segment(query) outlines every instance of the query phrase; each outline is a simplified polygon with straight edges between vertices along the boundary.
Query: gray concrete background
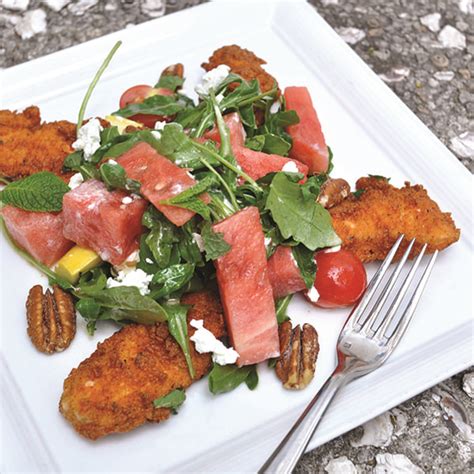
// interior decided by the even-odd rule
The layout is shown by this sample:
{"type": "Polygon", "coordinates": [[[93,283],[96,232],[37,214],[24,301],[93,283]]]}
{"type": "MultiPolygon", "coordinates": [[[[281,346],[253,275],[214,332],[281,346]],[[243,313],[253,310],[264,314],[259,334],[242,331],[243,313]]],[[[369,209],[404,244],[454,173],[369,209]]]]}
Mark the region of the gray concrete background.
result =
{"type": "MultiPolygon", "coordinates": [[[[311,0],[318,11],[430,129],[450,148],[470,171],[474,171],[474,60],[474,6],[471,0],[311,0]]],[[[327,472],[331,474],[374,473],[463,473],[474,472],[472,449],[474,442],[472,424],[474,417],[474,373],[471,369],[419,395],[364,425],[305,455],[298,465],[296,472],[327,472]]],[[[198,4],[201,0],[0,0],[0,67],[8,67],[156,17],[198,4]]]]}

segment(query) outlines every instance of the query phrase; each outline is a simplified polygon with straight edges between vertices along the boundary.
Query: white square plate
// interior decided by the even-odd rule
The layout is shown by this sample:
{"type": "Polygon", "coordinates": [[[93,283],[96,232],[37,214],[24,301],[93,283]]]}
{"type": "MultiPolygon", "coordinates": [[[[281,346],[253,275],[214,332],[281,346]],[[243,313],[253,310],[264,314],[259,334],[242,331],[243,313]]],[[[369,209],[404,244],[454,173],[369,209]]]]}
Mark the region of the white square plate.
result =
{"type": "MultiPolygon", "coordinates": [[[[450,210],[462,232],[461,241],[440,255],[431,280],[412,325],[397,351],[384,367],[346,387],[335,400],[310,444],[311,450],[472,364],[471,254],[472,256],[471,176],[457,160],[350,49],[307,3],[297,1],[238,3],[224,2],[207,4],[130,28],[3,71],[2,108],[18,109],[31,104],[40,105],[44,120],[75,119],[84,91],[103,58],[119,38],[124,43],[94,93],[86,115],[99,117],[117,108],[120,93],[134,83],[153,83],[163,67],[178,61],[185,64],[188,91],[203,72],[198,66],[220,45],[235,43],[250,49],[268,62],[267,68],[282,85],[308,85],[328,140],[335,154],[335,174],[352,181],[368,173],[390,176],[397,186],[405,180],[424,184],[443,210],[450,210]]],[[[320,333],[321,350],[315,379],[309,388],[299,393],[285,391],[273,373],[262,363],[259,386],[253,393],[243,386],[228,394],[213,397],[207,390],[207,381],[198,382],[187,391],[188,398],[179,415],[160,425],[149,424],[130,433],[92,442],[78,436],[59,413],[57,408],[65,376],[95,349],[97,343],[117,329],[112,326],[102,327],[93,338],[87,336],[81,320],[73,345],[63,353],[52,356],[40,355],[26,336],[24,303],[29,288],[43,279],[1,240],[2,420],[2,471],[241,471],[254,471],[261,465],[335,366],[335,342],[347,312],[316,310],[297,297],[289,309],[293,318],[311,321],[320,333]]]]}

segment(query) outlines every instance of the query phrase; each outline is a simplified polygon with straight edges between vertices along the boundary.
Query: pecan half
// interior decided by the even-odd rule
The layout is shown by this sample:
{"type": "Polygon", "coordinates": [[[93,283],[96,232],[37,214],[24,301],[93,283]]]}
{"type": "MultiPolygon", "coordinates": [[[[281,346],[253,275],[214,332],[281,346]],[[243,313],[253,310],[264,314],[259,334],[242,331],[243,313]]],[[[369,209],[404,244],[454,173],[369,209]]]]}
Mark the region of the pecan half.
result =
{"type": "Polygon", "coordinates": [[[321,187],[320,193],[317,199],[317,202],[327,209],[335,206],[340,203],[349,195],[350,191],[350,186],[347,181],[341,178],[336,179],[328,178],[321,187]]]}
{"type": "Polygon", "coordinates": [[[177,76],[181,78],[185,77],[184,76],[184,68],[183,64],[179,63],[168,66],[164,69],[161,74],[165,76],[177,76]]]}
{"type": "Polygon", "coordinates": [[[76,328],[76,316],[73,301],[71,296],[56,285],[53,286],[53,291],[47,290],[43,295],[43,288],[39,285],[35,285],[30,291],[26,303],[28,328],[27,332],[33,344],[39,351],[50,354],[56,351],[61,351],[68,347],[74,337],[76,328]]]}
{"type": "Polygon", "coordinates": [[[304,324],[302,328],[298,325],[293,329],[290,321],[286,321],[279,326],[280,352],[281,354],[276,364],[275,368],[277,376],[282,382],[284,387],[288,389],[303,389],[310,383],[314,376],[317,358],[319,350],[318,337],[317,333],[314,327],[309,324],[304,324]]]}

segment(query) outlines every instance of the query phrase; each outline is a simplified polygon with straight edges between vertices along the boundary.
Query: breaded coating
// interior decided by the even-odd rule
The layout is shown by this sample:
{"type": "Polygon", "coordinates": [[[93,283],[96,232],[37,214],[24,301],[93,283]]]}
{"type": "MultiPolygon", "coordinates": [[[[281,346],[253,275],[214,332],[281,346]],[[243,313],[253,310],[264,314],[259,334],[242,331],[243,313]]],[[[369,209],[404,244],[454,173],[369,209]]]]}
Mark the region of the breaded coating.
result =
{"type": "MultiPolygon", "coordinates": [[[[64,416],[82,436],[93,440],[109,434],[129,431],[147,422],[159,422],[167,419],[172,412],[168,408],[153,408],[153,401],[176,389],[186,389],[193,381],[190,377],[184,356],[179,346],[169,332],[165,322],[150,326],[132,324],[126,326],[98,345],[96,351],[69,374],[64,383],[64,389],[59,405],[60,411],[64,416]]],[[[217,337],[222,337],[225,333],[221,306],[216,297],[207,291],[183,296],[182,303],[194,306],[188,311],[188,333],[191,337],[195,330],[189,324],[192,319],[204,319],[204,327],[208,329],[217,337]]],[[[197,380],[204,376],[211,367],[211,354],[200,354],[196,352],[191,341],[190,347],[197,380]]]]}
{"type": "Polygon", "coordinates": [[[243,49],[237,45],[224,46],[214,51],[208,62],[200,65],[207,71],[213,69],[219,65],[225,64],[230,67],[232,72],[241,76],[248,81],[253,79],[257,79],[260,85],[262,92],[266,92],[271,90],[277,82],[274,77],[265,71],[261,65],[266,64],[266,62],[247,49],[243,49]]]}
{"type": "Polygon", "coordinates": [[[63,173],[62,168],[65,157],[74,150],[70,147],[76,137],[75,125],[67,121],[60,121],[42,124],[39,109],[32,105],[22,112],[14,112],[7,110],[0,110],[0,175],[14,180],[40,171],[51,171],[66,180],[72,173],[63,173]]]}
{"type": "Polygon", "coordinates": [[[333,220],[334,229],[343,242],[343,248],[352,251],[364,262],[383,260],[399,235],[403,233],[406,238],[397,254],[397,259],[401,256],[411,238],[417,238],[411,257],[418,254],[423,244],[428,243],[428,253],[444,249],[459,239],[460,231],[455,225],[450,213],[443,213],[438,206],[428,195],[427,191],[420,185],[411,186],[408,182],[400,189],[389,184],[386,179],[368,178],[359,178],[356,184],[356,190],[366,190],[358,197],[351,195],[340,204],[329,210],[333,220]]]}

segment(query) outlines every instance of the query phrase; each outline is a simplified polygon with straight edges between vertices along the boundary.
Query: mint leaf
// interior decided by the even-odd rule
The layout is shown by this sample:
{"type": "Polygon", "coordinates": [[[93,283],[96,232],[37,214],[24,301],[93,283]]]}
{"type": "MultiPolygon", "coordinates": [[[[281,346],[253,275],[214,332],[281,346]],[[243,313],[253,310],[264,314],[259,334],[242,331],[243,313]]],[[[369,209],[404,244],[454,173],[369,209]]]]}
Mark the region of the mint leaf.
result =
{"type": "Polygon", "coordinates": [[[153,403],[154,408],[168,408],[172,410],[175,415],[177,410],[184,402],[186,398],[185,391],[181,389],[177,389],[160,398],[154,400],[153,403]]]}
{"type": "Polygon", "coordinates": [[[214,260],[224,255],[229,251],[230,251],[231,247],[224,239],[222,233],[218,233],[214,232],[210,224],[206,223],[202,228],[201,232],[201,236],[203,240],[206,257],[206,261],[214,260]]]}
{"type": "Polygon", "coordinates": [[[301,243],[311,250],[339,245],[341,241],[333,229],[330,214],[319,204],[312,200],[305,199],[300,185],[292,182],[290,178],[284,173],[276,173],[270,185],[270,189],[265,208],[269,210],[282,235],[286,239],[292,238],[296,241],[301,243]]]}
{"type": "Polygon", "coordinates": [[[20,180],[8,184],[0,194],[0,199],[3,204],[9,204],[15,207],[29,211],[42,212],[57,212],[62,210],[62,203],[63,197],[70,189],[68,185],[53,173],[44,171],[32,175],[20,180]]]}

